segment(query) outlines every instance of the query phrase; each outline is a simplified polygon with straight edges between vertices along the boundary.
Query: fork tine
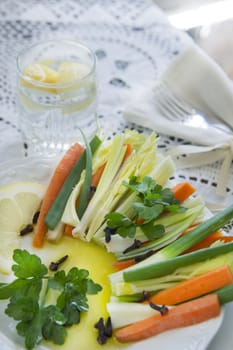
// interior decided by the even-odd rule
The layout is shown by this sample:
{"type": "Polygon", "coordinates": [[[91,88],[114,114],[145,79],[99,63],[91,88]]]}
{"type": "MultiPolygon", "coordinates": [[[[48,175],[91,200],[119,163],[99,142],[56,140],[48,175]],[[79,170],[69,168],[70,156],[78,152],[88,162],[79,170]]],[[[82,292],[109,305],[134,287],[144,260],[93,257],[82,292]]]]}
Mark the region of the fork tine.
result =
{"type": "Polygon", "coordinates": [[[172,93],[168,91],[165,95],[164,92],[162,97],[161,95],[161,101],[163,98],[167,105],[169,105],[170,109],[176,116],[176,118],[182,119],[186,118],[189,113],[183,108],[182,107],[181,105],[177,103],[176,99],[174,98],[173,97],[172,93]]]}
{"type": "Polygon", "coordinates": [[[171,121],[180,121],[185,123],[183,124],[199,126],[200,128],[207,127],[210,125],[215,128],[231,135],[232,135],[232,129],[221,120],[220,120],[215,116],[209,116],[192,106],[187,102],[180,97],[173,93],[173,92],[166,83],[161,81],[153,88],[154,96],[154,100],[156,105],[162,113],[164,117],[171,121]]]}
{"type": "Polygon", "coordinates": [[[163,115],[168,119],[171,121],[173,121],[177,120],[177,118],[173,112],[167,104],[163,103],[163,101],[159,101],[157,100],[156,106],[157,106],[162,114],[163,115]]]}
{"type": "Polygon", "coordinates": [[[180,104],[176,103],[176,99],[174,98],[173,98],[172,94],[163,84],[159,84],[154,91],[157,104],[157,105],[161,111],[168,119],[173,120],[182,120],[186,118],[188,114],[184,109],[180,107],[180,104]]]}
{"type": "Polygon", "coordinates": [[[189,115],[193,114],[194,109],[190,106],[184,101],[180,98],[176,96],[170,91],[170,98],[177,107],[178,108],[184,112],[185,114],[189,115]]]}

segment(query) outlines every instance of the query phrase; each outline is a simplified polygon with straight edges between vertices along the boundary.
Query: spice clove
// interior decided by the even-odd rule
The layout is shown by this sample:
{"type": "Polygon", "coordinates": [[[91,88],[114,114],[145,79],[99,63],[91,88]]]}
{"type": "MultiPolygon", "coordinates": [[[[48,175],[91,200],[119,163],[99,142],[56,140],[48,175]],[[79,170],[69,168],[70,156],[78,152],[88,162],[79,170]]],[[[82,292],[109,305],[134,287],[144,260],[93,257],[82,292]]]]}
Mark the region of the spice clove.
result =
{"type": "Polygon", "coordinates": [[[49,269],[52,271],[57,271],[60,266],[63,262],[65,262],[68,257],[68,255],[66,255],[64,256],[57,261],[55,262],[51,262],[49,266],[49,269]]]}
{"type": "Polygon", "coordinates": [[[19,234],[21,235],[19,236],[24,236],[34,231],[32,230],[34,229],[32,224],[28,224],[21,230],[20,230],[19,234]]]}
{"type": "Polygon", "coordinates": [[[151,302],[149,304],[152,309],[159,311],[162,316],[168,313],[169,310],[167,306],[163,305],[162,306],[155,304],[151,302]]]}

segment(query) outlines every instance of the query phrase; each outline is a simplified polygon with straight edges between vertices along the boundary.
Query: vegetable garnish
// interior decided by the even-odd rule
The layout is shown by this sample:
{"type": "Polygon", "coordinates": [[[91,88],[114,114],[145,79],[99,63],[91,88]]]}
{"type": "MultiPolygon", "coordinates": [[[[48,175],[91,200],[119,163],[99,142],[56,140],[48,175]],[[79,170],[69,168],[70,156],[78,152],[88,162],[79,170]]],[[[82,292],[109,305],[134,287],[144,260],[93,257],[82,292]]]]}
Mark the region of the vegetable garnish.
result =
{"type": "MultiPolygon", "coordinates": [[[[100,347],[108,341],[108,346],[116,347],[109,338],[113,335],[121,342],[140,340],[166,330],[198,323],[219,315],[220,305],[233,299],[233,246],[232,237],[226,237],[220,230],[233,216],[233,205],[214,216],[210,217],[202,197],[194,193],[195,189],[188,181],[172,186],[169,180],[175,169],[172,159],[159,154],[156,147],[157,137],[153,132],[148,138],[135,132],[126,131],[103,143],[96,135],[89,144],[84,137],[84,145],[78,160],[67,172],[67,176],[47,214],[43,211],[47,233],[39,238],[42,245],[45,237],[48,241],[56,241],[56,245],[47,243],[40,253],[51,257],[48,269],[38,257],[24,250],[15,250],[13,257],[15,263],[12,269],[15,275],[15,280],[8,284],[0,284],[0,299],[10,299],[5,313],[16,320],[18,333],[24,337],[26,348],[31,349],[44,339],[59,344],[64,344],[67,332],[67,327],[80,322],[80,313],[88,311],[88,303],[91,310],[83,319],[80,325],[71,329],[64,347],[74,348],[78,332],[82,339],[81,349],[100,347]],[[102,293],[97,296],[87,298],[87,294],[97,294],[102,288],[90,279],[88,270],[103,287],[102,293]],[[66,272],[70,263],[83,269],[75,267],[66,272]],[[199,298],[209,293],[211,296],[199,298]],[[94,324],[97,331],[92,330],[94,324]]],[[[17,231],[23,236],[32,229],[26,224],[41,226],[37,223],[39,205],[37,205],[17,231]]],[[[31,243],[30,237],[19,237],[24,247],[31,243]]]]}
{"type": "Polygon", "coordinates": [[[199,260],[195,259],[206,259],[215,256],[211,254],[217,254],[218,250],[224,253],[224,249],[231,249],[231,243],[227,243],[222,246],[204,249],[182,256],[177,256],[212,233],[223,227],[228,222],[233,218],[233,204],[227,208],[211,217],[192,230],[189,234],[183,236],[161,249],[150,257],[137,264],[125,269],[123,273],[119,272],[111,276],[111,280],[124,281],[145,280],[143,279],[154,278],[163,275],[165,265],[169,266],[169,269],[175,270],[175,261],[183,261],[190,259],[189,263],[193,263],[199,260]]]}
{"type": "Polygon", "coordinates": [[[233,283],[233,276],[229,268],[226,264],[225,266],[210,271],[206,273],[183,282],[179,283],[175,286],[159,292],[153,296],[149,298],[149,302],[160,304],[172,305],[181,303],[198,297],[203,295],[214,291],[225,286],[233,283]]]}
{"type": "Polygon", "coordinates": [[[223,244],[203,249],[187,254],[168,259],[161,261],[154,262],[146,260],[141,264],[137,264],[128,269],[123,270],[124,279],[127,281],[134,281],[147,279],[159,277],[172,273],[177,269],[184,266],[198,262],[202,262],[208,259],[210,259],[229,252],[232,252],[233,248],[233,242],[229,243],[223,244]]]}
{"type": "Polygon", "coordinates": [[[88,276],[88,271],[74,267],[67,272],[61,270],[52,275],[48,273],[48,269],[41,261],[39,257],[24,250],[16,249],[13,254],[13,259],[15,263],[12,267],[16,279],[12,282],[8,284],[1,284],[0,289],[0,299],[10,299],[5,312],[6,314],[18,322],[16,327],[18,334],[25,338],[25,348],[32,349],[44,339],[48,340],[60,345],[64,343],[67,335],[67,328],[80,322],[80,313],[88,311],[88,305],[87,294],[96,294],[103,288],[98,284],[94,283],[88,276]],[[47,299],[50,290],[57,291],[57,297],[54,304],[50,304],[47,299]]]}
{"type": "MultiPolygon", "coordinates": [[[[73,189],[80,179],[82,171],[85,167],[86,161],[86,155],[84,151],[68,175],[61,189],[52,206],[47,214],[45,219],[45,223],[48,228],[52,230],[56,227],[61,217],[68,199],[73,189]]],[[[101,143],[101,140],[96,136],[90,141],[90,147],[93,154],[97,150],[101,143]]]]}
{"type": "MultiPolygon", "coordinates": [[[[138,226],[149,240],[162,237],[165,233],[165,229],[163,225],[154,225],[154,221],[164,212],[182,212],[186,210],[186,208],[180,206],[179,201],[174,196],[173,192],[168,188],[164,188],[160,185],[156,184],[155,180],[148,176],[144,177],[141,182],[138,182],[136,176],[130,176],[129,182],[123,181],[123,185],[125,186],[133,192],[136,192],[137,196],[140,200],[131,204],[134,211],[134,214],[132,219],[120,213],[116,212],[109,213],[105,217],[107,220],[107,227],[116,229],[116,233],[123,237],[135,237],[137,228],[138,226]]],[[[136,246],[134,248],[136,249],[140,246],[136,246]]],[[[128,252],[127,248],[124,253],[128,252]]]]}
{"type": "Polygon", "coordinates": [[[92,153],[90,145],[89,145],[85,136],[81,130],[80,130],[84,139],[86,148],[85,153],[86,158],[85,161],[86,162],[85,169],[85,176],[80,195],[78,203],[77,212],[79,218],[81,219],[85,211],[89,201],[90,195],[92,176],[92,153]]]}
{"type": "Polygon", "coordinates": [[[67,177],[69,173],[73,167],[75,163],[80,157],[84,150],[84,149],[80,144],[76,143],[68,149],[68,150],[60,161],[55,170],[51,179],[44,198],[42,204],[38,218],[33,240],[34,247],[42,247],[44,242],[44,237],[48,229],[45,223],[45,218],[47,213],[50,209],[53,204],[67,177]]]}
{"type": "Polygon", "coordinates": [[[170,309],[169,312],[164,315],[158,314],[132,324],[116,331],[115,335],[117,340],[124,343],[141,340],[168,330],[191,325],[196,324],[217,316],[220,314],[220,306],[217,295],[212,294],[207,296],[184,303],[170,309]]]}

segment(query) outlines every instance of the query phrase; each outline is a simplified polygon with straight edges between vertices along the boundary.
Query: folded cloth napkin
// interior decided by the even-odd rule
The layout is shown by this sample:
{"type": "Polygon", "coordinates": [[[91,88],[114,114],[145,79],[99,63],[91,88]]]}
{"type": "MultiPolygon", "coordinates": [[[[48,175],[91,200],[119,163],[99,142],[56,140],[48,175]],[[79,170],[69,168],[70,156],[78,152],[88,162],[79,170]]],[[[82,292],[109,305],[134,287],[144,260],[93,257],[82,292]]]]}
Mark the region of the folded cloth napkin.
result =
{"type": "Polygon", "coordinates": [[[156,132],[185,139],[193,143],[193,145],[181,145],[167,151],[172,155],[178,159],[177,164],[180,167],[193,167],[217,161],[218,160],[223,160],[218,181],[217,194],[224,195],[233,155],[233,134],[222,131],[212,126],[200,128],[193,125],[189,125],[177,120],[171,121],[164,117],[159,109],[156,105],[156,100],[154,92],[158,83],[163,82],[178,96],[189,103],[195,108],[206,113],[214,119],[217,118],[229,126],[233,129],[233,84],[227,76],[215,62],[196,45],[193,43],[174,60],[160,78],[158,82],[149,82],[147,86],[136,88],[132,93],[130,99],[125,108],[124,115],[125,119],[129,121],[155,130],[156,132]],[[184,153],[189,156],[185,157],[178,157],[184,153]]]}

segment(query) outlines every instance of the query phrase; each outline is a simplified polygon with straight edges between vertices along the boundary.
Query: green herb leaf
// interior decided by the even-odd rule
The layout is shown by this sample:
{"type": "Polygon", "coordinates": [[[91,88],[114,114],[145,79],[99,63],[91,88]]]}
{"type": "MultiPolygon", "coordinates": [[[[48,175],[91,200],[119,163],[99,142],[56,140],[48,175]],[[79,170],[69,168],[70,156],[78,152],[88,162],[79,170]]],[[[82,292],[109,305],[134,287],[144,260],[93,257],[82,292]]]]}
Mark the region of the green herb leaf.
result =
{"type": "Polygon", "coordinates": [[[43,265],[39,257],[24,250],[18,249],[14,251],[13,258],[16,263],[11,267],[17,279],[8,284],[0,284],[0,299],[10,299],[5,311],[8,316],[19,322],[16,327],[18,334],[25,338],[25,348],[32,349],[44,339],[49,340],[57,344],[63,344],[67,335],[66,327],[74,324],[80,322],[80,313],[89,309],[87,295],[88,293],[93,294],[98,292],[103,288],[98,284],[94,283],[89,277],[89,273],[86,269],[71,268],[67,274],[61,270],[55,273],[54,276],[47,275],[48,271],[47,267],[43,265]],[[46,305],[46,297],[50,289],[58,291],[55,305],[46,305]]]}
{"type": "Polygon", "coordinates": [[[117,227],[117,233],[123,237],[134,237],[136,233],[136,228],[135,224],[131,221],[131,219],[124,215],[117,212],[113,212],[108,214],[104,217],[107,219],[107,226],[113,228],[117,227]]]}
{"type": "Polygon", "coordinates": [[[49,305],[42,310],[42,332],[44,339],[52,341],[56,344],[60,345],[64,344],[67,333],[65,326],[67,319],[57,306],[53,305],[49,305]]]}
{"type": "Polygon", "coordinates": [[[149,207],[145,205],[142,203],[133,203],[133,208],[136,214],[137,218],[143,219],[145,224],[151,221],[156,219],[163,211],[164,210],[164,206],[161,204],[154,204],[153,206],[149,207]]]}
{"type": "Polygon", "coordinates": [[[157,239],[162,237],[164,235],[165,231],[164,226],[162,225],[154,225],[154,223],[152,222],[148,222],[150,223],[144,224],[141,227],[141,228],[144,233],[149,240],[157,239]]]}
{"type": "Polygon", "coordinates": [[[155,180],[148,176],[144,177],[141,182],[138,182],[136,176],[131,176],[128,182],[124,181],[123,184],[132,191],[136,192],[140,200],[131,204],[135,213],[134,218],[132,219],[118,212],[113,212],[106,215],[107,225],[110,228],[114,228],[116,233],[123,237],[135,238],[136,233],[138,225],[149,240],[161,238],[165,231],[164,227],[160,225],[154,225],[155,220],[166,211],[171,211],[180,212],[186,210],[186,208],[181,207],[175,198],[172,191],[168,188],[164,188],[160,185],[156,184],[155,180]]]}
{"type": "Polygon", "coordinates": [[[33,298],[26,296],[21,296],[17,297],[11,298],[10,302],[7,307],[5,311],[6,314],[16,320],[29,321],[31,321],[37,314],[39,310],[39,305],[37,301],[33,298]]]}
{"type": "Polygon", "coordinates": [[[131,176],[128,184],[125,180],[123,183],[123,185],[134,191],[138,192],[139,196],[141,195],[144,197],[151,192],[154,188],[156,184],[154,180],[150,177],[147,176],[143,178],[142,182],[137,182],[137,178],[136,176],[131,176]]]}
{"type": "Polygon", "coordinates": [[[16,327],[18,334],[24,337],[25,339],[25,348],[29,350],[34,349],[35,345],[39,344],[43,338],[42,334],[41,325],[41,316],[39,312],[32,320],[27,322],[23,321],[19,322],[16,327]]]}
{"type": "Polygon", "coordinates": [[[12,266],[12,270],[14,273],[16,277],[23,278],[27,278],[31,277],[42,278],[48,273],[48,270],[46,266],[42,264],[41,259],[37,256],[33,254],[31,254],[25,250],[15,249],[13,256],[13,260],[18,264],[12,266]]]}
{"type": "Polygon", "coordinates": [[[101,291],[102,289],[102,288],[99,284],[95,283],[92,279],[88,279],[87,284],[87,294],[92,295],[97,293],[101,291]]]}

